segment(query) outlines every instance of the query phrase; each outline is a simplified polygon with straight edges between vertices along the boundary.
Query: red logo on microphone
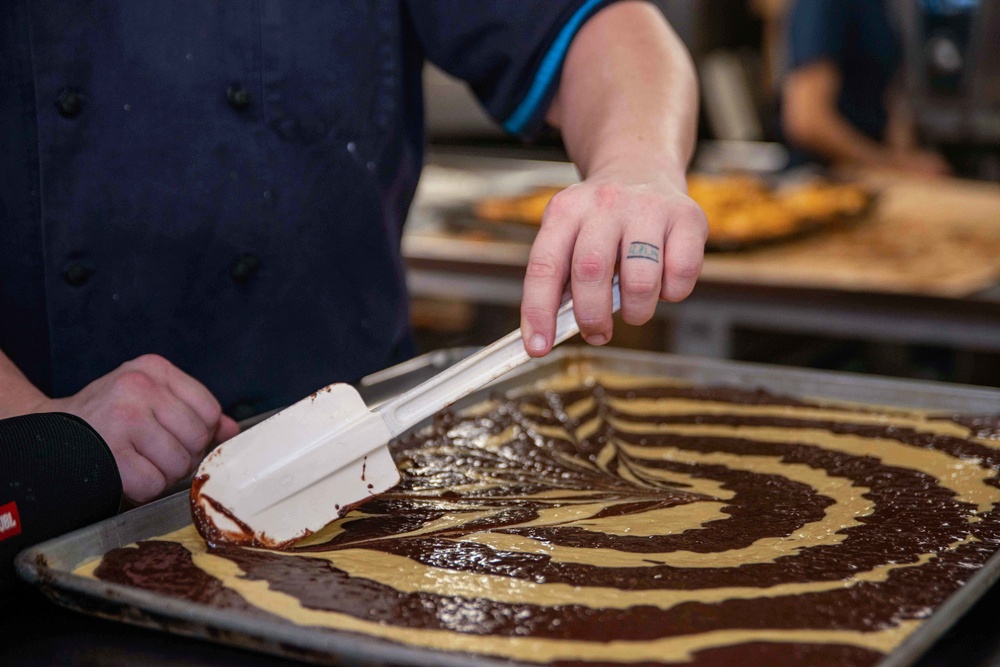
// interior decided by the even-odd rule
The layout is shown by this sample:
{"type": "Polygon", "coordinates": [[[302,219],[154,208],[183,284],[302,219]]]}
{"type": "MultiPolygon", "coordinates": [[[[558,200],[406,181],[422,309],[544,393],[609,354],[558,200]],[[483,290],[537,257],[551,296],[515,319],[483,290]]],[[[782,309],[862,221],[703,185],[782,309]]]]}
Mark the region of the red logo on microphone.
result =
{"type": "Polygon", "coordinates": [[[4,505],[0,506],[0,541],[13,537],[21,533],[21,525],[18,510],[15,502],[11,502],[4,505]]]}

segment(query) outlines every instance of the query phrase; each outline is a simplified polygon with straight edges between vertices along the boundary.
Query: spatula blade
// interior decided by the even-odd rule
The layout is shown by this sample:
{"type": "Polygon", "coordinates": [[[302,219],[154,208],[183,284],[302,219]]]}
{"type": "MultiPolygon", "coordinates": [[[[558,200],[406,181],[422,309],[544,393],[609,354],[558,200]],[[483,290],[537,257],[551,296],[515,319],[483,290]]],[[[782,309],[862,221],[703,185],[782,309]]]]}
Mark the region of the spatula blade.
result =
{"type": "MultiPolygon", "coordinates": [[[[283,547],[316,531],[368,497],[386,491],[400,480],[386,445],[390,439],[529,360],[519,329],[402,394],[370,411],[359,394],[350,385],[334,384],[294,405],[220,447],[202,463],[191,492],[192,510],[198,530],[210,542],[275,547],[283,547]]],[[[554,346],[579,332],[571,298],[557,310],[554,346]]],[[[612,313],[621,308],[618,276],[612,281],[612,313]]]]}
{"type": "Polygon", "coordinates": [[[272,547],[284,547],[316,531],[375,494],[382,493],[398,483],[399,476],[386,445],[392,436],[379,414],[370,411],[357,391],[348,384],[334,384],[295,404],[220,446],[205,459],[199,468],[190,496],[197,530],[210,542],[272,547]]]}

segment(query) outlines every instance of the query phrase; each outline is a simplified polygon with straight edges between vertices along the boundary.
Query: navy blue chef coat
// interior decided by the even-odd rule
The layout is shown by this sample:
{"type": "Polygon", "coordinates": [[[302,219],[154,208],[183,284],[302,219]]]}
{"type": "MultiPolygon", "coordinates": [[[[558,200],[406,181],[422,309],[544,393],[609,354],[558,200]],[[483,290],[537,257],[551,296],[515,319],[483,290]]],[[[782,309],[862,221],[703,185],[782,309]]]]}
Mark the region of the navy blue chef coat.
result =
{"type": "Polygon", "coordinates": [[[512,133],[528,136],[541,129],[565,53],[576,32],[607,0],[354,0],[273,0],[177,3],[154,0],[4,0],[0,15],[0,176],[0,346],[43,392],[67,396],[128,359],[150,352],[163,355],[206,384],[227,408],[262,410],[291,402],[334,380],[352,380],[386,365],[408,338],[408,312],[399,241],[424,154],[421,71],[425,57],[469,83],[488,111],[512,133]]]}
{"type": "Polygon", "coordinates": [[[796,0],[788,19],[788,67],[793,70],[825,59],[834,63],[841,72],[842,86],[837,101],[837,109],[853,126],[871,138],[882,141],[888,117],[886,95],[902,61],[902,49],[884,0],[796,0]]]}

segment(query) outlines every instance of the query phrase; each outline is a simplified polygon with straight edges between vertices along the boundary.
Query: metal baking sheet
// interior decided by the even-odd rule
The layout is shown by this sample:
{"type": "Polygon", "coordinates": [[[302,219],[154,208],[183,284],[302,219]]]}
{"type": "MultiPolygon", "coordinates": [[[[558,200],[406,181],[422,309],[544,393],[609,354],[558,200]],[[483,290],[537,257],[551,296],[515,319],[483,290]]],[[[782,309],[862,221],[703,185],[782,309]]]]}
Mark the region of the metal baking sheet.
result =
{"type": "MultiPolygon", "coordinates": [[[[29,549],[17,558],[17,571],[61,605],[97,616],[303,660],[325,664],[462,665],[512,665],[507,660],[418,649],[347,632],[281,626],[245,616],[120,585],[75,576],[71,572],[81,564],[114,549],[178,529],[190,523],[187,493],[181,493],[29,549]]],[[[621,350],[562,347],[543,360],[533,361],[501,381],[459,402],[458,409],[481,400],[493,392],[516,388],[554,374],[573,362],[588,362],[597,370],[610,370],[648,376],[671,377],[699,384],[757,388],[803,396],[872,404],[969,413],[996,413],[1000,404],[1000,391],[938,383],[906,381],[621,350]]],[[[1000,576],[1000,553],[995,555],[907,639],[879,664],[883,667],[897,667],[914,663],[1000,576]]],[[[361,389],[370,403],[376,403],[415,384],[469,354],[469,348],[432,353],[364,380],[361,389]]]]}

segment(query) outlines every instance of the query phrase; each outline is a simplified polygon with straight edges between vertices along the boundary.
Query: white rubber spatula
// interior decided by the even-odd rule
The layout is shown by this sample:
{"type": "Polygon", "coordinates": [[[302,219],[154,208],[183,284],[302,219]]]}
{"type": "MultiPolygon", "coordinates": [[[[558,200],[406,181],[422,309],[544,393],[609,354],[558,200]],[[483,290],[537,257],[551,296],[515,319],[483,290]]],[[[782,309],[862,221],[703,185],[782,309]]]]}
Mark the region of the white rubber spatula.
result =
{"type": "MultiPolygon", "coordinates": [[[[335,383],[302,400],[221,445],[202,462],[191,490],[192,511],[198,531],[211,544],[227,543],[278,548],[286,546],[314,532],[348,512],[354,506],[396,485],[400,478],[386,443],[430,416],[529,360],[517,330],[400,396],[370,410],[353,386],[335,383]]],[[[570,298],[558,310],[555,344],[559,344],[579,332],[570,298]]],[[[613,310],[621,307],[617,276],[613,284],[613,310]]]]}

